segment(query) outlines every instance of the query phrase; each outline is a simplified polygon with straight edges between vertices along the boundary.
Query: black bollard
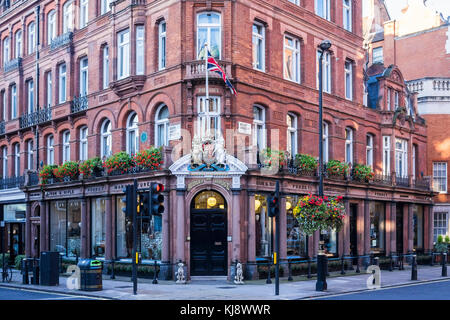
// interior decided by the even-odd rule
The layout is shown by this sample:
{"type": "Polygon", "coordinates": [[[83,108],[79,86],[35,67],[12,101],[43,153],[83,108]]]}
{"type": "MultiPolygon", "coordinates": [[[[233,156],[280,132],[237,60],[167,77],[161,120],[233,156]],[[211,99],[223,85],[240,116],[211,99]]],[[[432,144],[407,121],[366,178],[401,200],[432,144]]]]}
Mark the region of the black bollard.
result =
{"type": "Polygon", "coordinates": [[[152,284],[158,284],[157,275],[157,262],[155,259],[154,264],[154,278],[152,282],[152,284]]]}
{"type": "Polygon", "coordinates": [[[292,274],[291,266],[291,262],[289,259],[288,264],[288,281],[293,281],[292,274]]]}
{"type": "Polygon", "coordinates": [[[400,256],[400,265],[399,270],[404,270],[404,265],[403,265],[404,263],[404,259],[403,261],[404,257],[402,253],[400,256]]]}
{"type": "Polygon", "coordinates": [[[447,268],[446,263],[447,257],[447,253],[443,253],[441,254],[442,262],[442,275],[443,277],[447,277],[447,268]]]}
{"type": "Polygon", "coordinates": [[[268,276],[266,282],[266,284],[270,284],[272,283],[271,278],[271,271],[270,264],[268,264],[268,272],[267,270],[268,276]]]}
{"type": "Polygon", "coordinates": [[[316,291],[323,291],[327,290],[327,284],[326,280],[327,270],[327,256],[323,254],[318,254],[317,257],[317,276],[316,287],[316,291]]]}
{"type": "Polygon", "coordinates": [[[391,253],[390,257],[389,270],[391,273],[393,270],[393,258],[391,253]]]}
{"type": "Polygon", "coordinates": [[[341,261],[341,275],[345,275],[345,267],[344,260],[344,256],[342,256],[341,261]]]}
{"type": "Polygon", "coordinates": [[[412,257],[412,261],[411,276],[411,280],[417,280],[417,270],[416,255],[413,255],[412,257]]]}
{"type": "Polygon", "coordinates": [[[308,258],[308,272],[307,277],[308,279],[312,278],[311,271],[311,260],[309,256],[308,258]]]}
{"type": "Polygon", "coordinates": [[[431,257],[430,266],[433,266],[434,264],[434,260],[433,262],[434,258],[434,253],[432,252],[430,253],[431,257]]]}
{"type": "Polygon", "coordinates": [[[112,267],[110,279],[115,279],[115,262],[114,258],[111,262],[112,267]]]}
{"type": "Polygon", "coordinates": [[[25,257],[22,261],[22,270],[23,280],[23,284],[29,284],[28,264],[28,259],[26,258],[25,257]]]}
{"type": "Polygon", "coordinates": [[[356,260],[357,263],[355,264],[357,265],[356,269],[356,273],[360,273],[359,262],[359,255],[357,255],[356,260]]]}

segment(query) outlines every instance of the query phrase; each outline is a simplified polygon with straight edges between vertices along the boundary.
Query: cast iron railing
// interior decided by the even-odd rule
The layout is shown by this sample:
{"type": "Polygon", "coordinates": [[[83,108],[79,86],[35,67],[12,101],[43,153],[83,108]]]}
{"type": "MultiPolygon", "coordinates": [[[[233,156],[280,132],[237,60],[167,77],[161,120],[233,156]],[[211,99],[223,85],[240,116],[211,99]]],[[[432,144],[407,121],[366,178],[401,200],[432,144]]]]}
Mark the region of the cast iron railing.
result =
{"type": "Polygon", "coordinates": [[[25,177],[23,176],[20,176],[16,177],[8,177],[0,179],[0,189],[6,189],[19,188],[23,186],[24,185],[25,177]]]}
{"type": "Polygon", "coordinates": [[[1,121],[0,124],[0,135],[5,134],[5,121],[1,121]]]}
{"type": "Polygon", "coordinates": [[[22,58],[20,57],[9,61],[4,64],[4,73],[12,71],[16,69],[19,69],[22,65],[22,58]]]}
{"type": "Polygon", "coordinates": [[[67,32],[51,40],[50,47],[51,50],[53,50],[59,47],[63,46],[72,42],[73,36],[73,32],[69,31],[71,32],[67,32]]]}
{"type": "Polygon", "coordinates": [[[39,124],[52,120],[52,115],[51,108],[47,107],[31,113],[23,115],[19,118],[19,124],[21,129],[39,124]]]}
{"type": "Polygon", "coordinates": [[[75,113],[87,110],[88,106],[88,100],[87,96],[82,96],[80,95],[79,97],[75,96],[73,100],[71,102],[71,113],[75,113]]]}

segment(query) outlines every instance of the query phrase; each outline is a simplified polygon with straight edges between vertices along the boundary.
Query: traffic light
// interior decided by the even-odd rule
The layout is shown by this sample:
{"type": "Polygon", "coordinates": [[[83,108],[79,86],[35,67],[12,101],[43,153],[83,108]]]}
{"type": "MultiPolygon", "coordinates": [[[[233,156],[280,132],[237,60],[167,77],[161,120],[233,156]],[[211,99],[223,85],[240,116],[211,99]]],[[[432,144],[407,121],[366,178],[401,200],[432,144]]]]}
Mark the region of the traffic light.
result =
{"type": "Polygon", "coordinates": [[[268,197],[267,202],[268,200],[268,216],[270,217],[274,217],[278,216],[279,212],[279,183],[277,180],[275,191],[276,192],[272,193],[271,197],[268,197]]]}
{"type": "Polygon", "coordinates": [[[163,204],[164,200],[164,195],[163,197],[162,193],[164,190],[164,185],[159,183],[156,183],[152,182],[150,188],[150,214],[156,216],[162,216],[163,211],[164,213],[164,208],[163,204]]]}
{"type": "Polygon", "coordinates": [[[150,218],[150,192],[148,191],[143,192],[139,193],[139,198],[138,209],[139,207],[138,213],[144,221],[145,220],[149,220],[150,218]]]}
{"type": "Polygon", "coordinates": [[[125,202],[125,207],[122,208],[122,210],[127,218],[132,219],[133,215],[133,199],[134,197],[133,192],[134,190],[133,185],[127,185],[123,190],[123,191],[125,194],[125,195],[121,200],[124,204],[125,202]]]}

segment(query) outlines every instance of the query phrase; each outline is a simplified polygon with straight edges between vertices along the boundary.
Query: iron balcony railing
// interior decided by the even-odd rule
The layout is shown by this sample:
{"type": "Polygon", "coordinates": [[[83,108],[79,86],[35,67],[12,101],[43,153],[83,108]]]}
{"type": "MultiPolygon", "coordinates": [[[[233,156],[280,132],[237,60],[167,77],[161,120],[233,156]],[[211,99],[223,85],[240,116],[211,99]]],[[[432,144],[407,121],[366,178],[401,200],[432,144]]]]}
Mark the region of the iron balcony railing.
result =
{"type": "Polygon", "coordinates": [[[25,128],[39,124],[52,120],[52,115],[51,108],[47,107],[31,113],[23,115],[19,118],[19,124],[21,129],[25,128]]]}
{"type": "Polygon", "coordinates": [[[429,177],[424,177],[420,178],[417,178],[413,179],[413,184],[416,189],[431,190],[432,188],[431,182],[431,178],[429,177]]]}
{"type": "Polygon", "coordinates": [[[80,95],[79,97],[75,96],[73,100],[71,102],[71,113],[75,113],[87,110],[88,106],[88,99],[86,95],[82,96],[80,95]]]}
{"type": "Polygon", "coordinates": [[[5,121],[1,121],[0,124],[0,135],[6,134],[5,133],[5,121]]]}
{"type": "Polygon", "coordinates": [[[410,181],[408,176],[396,176],[395,178],[397,187],[398,186],[405,187],[410,187],[410,181]]]}
{"type": "Polygon", "coordinates": [[[4,64],[4,71],[5,73],[8,72],[18,69],[22,66],[22,58],[20,57],[9,61],[4,64]]]}
{"type": "Polygon", "coordinates": [[[0,179],[0,189],[4,190],[5,189],[19,188],[23,187],[25,179],[25,176],[20,176],[16,177],[8,177],[0,179]]]}
{"type": "Polygon", "coordinates": [[[73,32],[69,31],[51,40],[50,46],[50,50],[53,50],[60,47],[71,43],[73,38],[73,32]]]}

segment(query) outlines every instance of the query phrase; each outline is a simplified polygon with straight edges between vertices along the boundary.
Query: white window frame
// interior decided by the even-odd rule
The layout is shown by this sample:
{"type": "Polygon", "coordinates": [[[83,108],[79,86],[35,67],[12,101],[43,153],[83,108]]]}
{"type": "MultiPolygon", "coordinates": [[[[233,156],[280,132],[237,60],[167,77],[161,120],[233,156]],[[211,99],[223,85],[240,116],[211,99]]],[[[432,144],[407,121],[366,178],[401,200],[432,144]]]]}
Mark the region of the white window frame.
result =
{"type": "Polygon", "coordinates": [[[16,84],[15,84],[11,86],[11,120],[16,119],[18,115],[17,104],[17,88],[16,84]]]}
{"type": "Polygon", "coordinates": [[[292,81],[297,83],[301,83],[301,44],[300,39],[286,35],[285,34],[284,39],[283,48],[283,69],[284,79],[292,81]],[[286,52],[287,50],[291,51],[293,57],[291,65],[292,74],[292,78],[289,77],[286,59],[286,52]],[[288,41],[293,41],[293,46],[289,45],[288,41]]]}
{"type": "Polygon", "coordinates": [[[212,50],[211,43],[211,30],[218,28],[220,37],[218,45],[219,56],[214,58],[221,60],[222,44],[222,18],[220,13],[212,12],[202,12],[197,15],[197,37],[196,41],[197,45],[197,59],[204,59],[204,43],[200,44],[199,41],[199,30],[205,27],[207,35],[206,40],[208,44],[209,49],[212,55],[214,55],[214,51],[212,50]],[[203,15],[214,15],[219,17],[219,23],[200,23],[200,17],[203,15]]]}
{"type": "Polygon", "coordinates": [[[139,151],[139,130],[138,125],[139,121],[138,116],[136,112],[132,112],[128,117],[127,121],[126,134],[126,149],[128,154],[133,155],[138,153],[139,151]]]}
{"type": "Polygon", "coordinates": [[[353,64],[350,60],[346,60],[344,64],[345,74],[345,98],[349,100],[353,100],[353,64]]]}
{"type": "Polygon", "coordinates": [[[348,31],[351,32],[352,32],[352,17],[353,19],[352,12],[352,0],[343,0],[343,28],[348,31]]]}
{"type": "Polygon", "coordinates": [[[74,1],[69,1],[64,4],[63,9],[62,29],[64,34],[73,30],[73,13],[74,1]]]}
{"type": "Polygon", "coordinates": [[[298,138],[297,123],[298,123],[296,115],[288,111],[287,116],[287,121],[289,117],[291,123],[287,122],[287,150],[290,154],[291,157],[295,157],[295,156],[298,152],[298,138]]]}
{"type": "Polygon", "coordinates": [[[52,77],[52,73],[50,70],[46,75],[46,92],[47,106],[49,107],[52,105],[53,97],[52,77]]]}
{"type": "Polygon", "coordinates": [[[155,118],[155,145],[156,147],[167,146],[169,145],[168,135],[168,131],[169,123],[170,122],[169,117],[165,118],[161,118],[160,115],[162,111],[166,107],[168,111],[168,107],[165,104],[163,104],[158,107],[155,118]],[[161,139],[159,132],[160,132],[159,128],[162,128],[161,132],[164,132],[164,137],[161,139]],[[160,140],[164,140],[162,144],[161,145],[160,140]]]}
{"type": "Polygon", "coordinates": [[[110,6],[110,2],[112,1],[109,0],[101,0],[101,13],[102,15],[110,11],[111,10],[110,6]]]}
{"type": "Polygon", "coordinates": [[[55,164],[54,153],[54,139],[53,135],[49,135],[47,138],[47,163],[48,165],[52,165],[55,164]]]}
{"type": "Polygon", "coordinates": [[[394,111],[398,109],[397,108],[399,107],[399,92],[396,90],[394,90],[394,111]]]}
{"type": "Polygon", "coordinates": [[[448,181],[447,179],[448,175],[447,166],[447,162],[433,162],[433,190],[442,194],[447,193],[448,187],[448,181]]]}
{"type": "Polygon", "coordinates": [[[11,54],[10,53],[10,39],[11,38],[7,37],[3,40],[3,65],[10,61],[11,54]]]}
{"type": "Polygon", "coordinates": [[[79,157],[81,161],[84,161],[88,159],[88,138],[87,140],[88,134],[88,127],[86,126],[84,126],[79,129],[80,144],[79,147],[80,148],[79,153],[80,151],[79,157]]]}
{"type": "Polygon", "coordinates": [[[108,89],[109,85],[109,63],[110,65],[109,56],[109,46],[107,45],[105,45],[102,50],[103,54],[103,60],[102,64],[103,70],[103,75],[102,79],[103,85],[103,89],[108,89]]]}
{"type": "Polygon", "coordinates": [[[101,158],[108,157],[112,154],[112,137],[111,133],[112,125],[111,121],[109,119],[105,119],[102,124],[101,129],[101,158]]]}
{"type": "Polygon", "coordinates": [[[16,59],[22,56],[23,52],[23,44],[22,37],[23,33],[22,30],[18,30],[15,35],[15,57],[16,59]]]}
{"type": "Polygon", "coordinates": [[[322,149],[323,153],[323,163],[327,163],[329,159],[329,126],[327,122],[323,121],[322,126],[322,141],[323,145],[322,149]]]}
{"type": "Polygon", "coordinates": [[[366,165],[371,166],[369,167],[373,168],[373,161],[374,137],[372,134],[367,134],[366,139],[366,165]]]}
{"type": "Polygon", "coordinates": [[[2,170],[3,178],[7,178],[8,176],[8,159],[7,148],[6,146],[2,148],[2,162],[3,166],[2,170]]]}
{"type": "Polygon", "coordinates": [[[28,114],[31,114],[33,111],[34,113],[34,84],[33,79],[31,79],[26,82],[27,86],[27,110],[28,114]]]}
{"type": "Polygon", "coordinates": [[[300,5],[300,0],[289,0],[289,2],[294,3],[292,4],[300,5]]]}
{"type": "Polygon", "coordinates": [[[66,102],[67,96],[67,67],[65,63],[63,63],[59,65],[59,91],[58,100],[60,104],[66,102]]]}
{"type": "Polygon", "coordinates": [[[417,146],[418,145],[414,144],[412,146],[412,176],[414,180],[416,177],[416,156],[417,146]]]}
{"type": "Polygon", "coordinates": [[[71,131],[67,130],[63,132],[62,136],[63,140],[62,149],[62,159],[63,163],[69,161],[70,161],[70,132],[71,131]]]}
{"type": "Polygon", "coordinates": [[[167,37],[166,39],[167,31],[167,25],[165,21],[164,20],[159,23],[158,30],[159,35],[158,38],[158,64],[159,70],[162,70],[166,68],[166,53],[167,37]]]}
{"type": "Polygon", "coordinates": [[[345,162],[348,163],[353,164],[353,129],[349,127],[348,127],[346,128],[345,129],[346,138],[345,143],[345,162]]]}
{"type": "Polygon", "coordinates": [[[89,58],[85,57],[81,59],[80,60],[80,64],[79,62],[80,70],[80,96],[87,96],[89,84],[88,83],[88,59],[89,58]]]}
{"type": "Polygon", "coordinates": [[[51,10],[48,15],[47,18],[47,41],[49,45],[50,45],[53,39],[56,38],[56,12],[55,10],[51,10]]]}
{"type": "Polygon", "coordinates": [[[260,105],[253,105],[253,146],[256,147],[257,152],[259,152],[266,148],[267,141],[266,134],[266,126],[265,122],[266,118],[266,113],[265,115],[266,108],[260,105]],[[257,118],[255,116],[255,109],[258,109],[260,113],[261,117],[257,118]],[[260,141],[260,145],[258,145],[258,140],[260,141]]]}
{"type": "Polygon", "coordinates": [[[7,120],[6,116],[7,112],[7,98],[6,91],[4,88],[1,92],[2,98],[2,120],[6,121],[7,120]]]}
{"type": "MultiPolygon", "coordinates": [[[[332,73],[331,66],[331,54],[327,51],[323,54],[322,61],[322,86],[323,92],[329,93],[330,95],[331,91],[331,80],[332,76],[331,71],[332,73]]],[[[316,63],[317,69],[316,81],[317,89],[319,89],[319,64],[321,52],[319,49],[317,52],[317,59],[316,63]]]]}
{"type": "Polygon", "coordinates": [[[391,174],[390,169],[390,160],[391,150],[390,143],[391,137],[389,136],[384,136],[382,137],[383,141],[383,175],[388,176],[392,175],[391,174]]]}
{"type": "Polygon", "coordinates": [[[395,145],[395,156],[396,164],[395,162],[396,172],[396,176],[399,177],[407,177],[408,175],[408,141],[404,139],[396,138],[395,145]],[[400,147],[398,146],[400,143],[400,147]]]}
{"type": "Polygon", "coordinates": [[[135,51],[136,57],[136,75],[143,75],[145,72],[145,29],[144,25],[137,25],[136,28],[136,46],[135,51]]]}
{"type": "Polygon", "coordinates": [[[221,98],[217,96],[209,96],[210,101],[213,105],[213,111],[208,111],[206,103],[206,96],[199,96],[197,99],[197,110],[198,114],[197,125],[197,133],[198,137],[202,138],[209,133],[211,133],[211,122],[207,122],[207,118],[214,118],[216,128],[215,129],[214,136],[217,138],[221,133],[221,116],[220,118],[221,110],[221,98]]]}
{"type": "Polygon", "coordinates": [[[80,28],[81,29],[87,26],[88,22],[88,14],[89,0],[80,0],[79,18],[80,28]]]}
{"type": "Polygon", "coordinates": [[[36,26],[34,21],[28,25],[28,54],[33,54],[31,53],[35,52],[36,40],[36,26]]]}
{"type": "Polygon", "coordinates": [[[265,26],[260,23],[255,21],[252,26],[252,45],[253,53],[252,51],[253,59],[253,68],[260,71],[265,72],[265,26]],[[255,33],[255,27],[257,31],[255,33]]]}
{"type": "Polygon", "coordinates": [[[387,110],[390,111],[391,111],[391,98],[392,92],[391,88],[388,88],[387,91],[387,110]]]}
{"type": "Polygon", "coordinates": [[[384,61],[383,52],[383,48],[381,45],[380,47],[376,47],[372,49],[372,63],[383,63],[384,61]]]}
{"type": "Polygon", "coordinates": [[[438,235],[442,235],[444,237],[449,235],[449,213],[447,212],[442,212],[438,211],[440,212],[434,212],[433,221],[433,228],[434,244],[435,242],[436,244],[438,235]]]}
{"type": "Polygon", "coordinates": [[[15,177],[19,177],[20,175],[20,145],[21,144],[18,143],[14,144],[14,169],[15,177]]]}
{"type": "Polygon", "coordinates": [[[33,144],[33,140],[29,139],[27,143],[27,169],[29,170],[33,170],[34,155],[33,144]]]}
{"type": "Polygon", "coordinates": [[[117,59],[118,64],[117,69],[118,67],[117,74],[118,80],[126,78],[130,75],[130,33],[129,29],[125,29],[117,34],[118,52],[118,61],[117,59]]]}
{"type": "Polygon", "coordinates": [[[330,0],[315,0],[315,13],[319,16],[329,21],[331,21],[330,8],[330,0]]]}

